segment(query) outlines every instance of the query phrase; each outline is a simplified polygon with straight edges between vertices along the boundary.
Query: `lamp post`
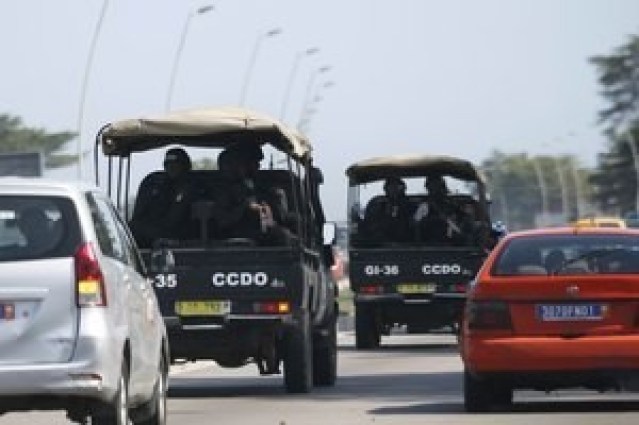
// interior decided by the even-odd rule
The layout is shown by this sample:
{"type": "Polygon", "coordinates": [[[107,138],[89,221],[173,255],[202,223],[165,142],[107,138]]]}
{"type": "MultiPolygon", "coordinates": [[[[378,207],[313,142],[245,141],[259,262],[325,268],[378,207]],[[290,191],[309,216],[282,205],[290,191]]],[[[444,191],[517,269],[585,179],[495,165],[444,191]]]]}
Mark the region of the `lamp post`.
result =
{"type": "MultiPolygon", "coordinates": [[[[300,113],[300,117],[298,122],[302,122],[304,120],[306,111],[310,102],[311,98],[312,89],[314,85],[315,80],[318,74],[326,73],[332,69],[332,66],[326,65],[318,68],[314,70],[311,74],[308,81],[305,95],[304,100],[302,105],[302,109],[300,113]]],[[[328,87],[333,85],[332,81],[328,87]]]]}
{"type": "Polygon", "coordinates": [[[100,12],[92,38],[83,77],[80,93],[79,107],[77,121],[77,131],[78,143],[77,141],[78,180],[81,180],[83,175],[83,157],[84,153],[82,148],[83,132],[83,127],[84,109],[89,78],[92,66],[97,44],[108,5],[109,0],[104,0],[100,12]]]}
{"type": "Polygon", "coordinates": [[[194,11],[189,12],[183,28],[177,50],[174,59],[168,87],[165,105],[165,110],[169,111],[171,107],[173,93],[177,75],[178,68],[188,32],[193,16],[204,14],[214,9],[214,5],[207,5],[199,8],[194,11]]]}
{"type": "Polygon", "coordinates": [[[551,157],[555,166],[558,178],[558,182],[560,187],[561,200],[562,204],[562,214],[564,221],[568,221],[569,209],[568,190],[567,186],[567,182],[563,171],[560,157],[551,157]]]}
{"type": "MultiPolygon", "coordinates": [[[[311,98],[307,100],[303,106],[300,118],[298,122],[297,127],[300,131],[304,129],[306,132],[306,130],[310,124],[312,115],[316,113],[317,109],[311,107],[311,104],[316,104],[322,101],[323,97],[319,95],[316,90],[316,94],[311,98]]],[[[334,86],[336,84],[332,81],[327,81],[320,87],[326,89],[334,86]]]]}
{"type": "Polygon", "coordinates": [[[538,182],[539,189],[540,189],[542,216],[542,226],[545,226],[547,224],[548,216],[548,193],[546,184],[544,178],[542,169],[538,157],[532,157],[531,160],[538,182]]]}
{"type": "Polygon", "coordinates": [[[581,180],[580,174],[577,163],[576,158],[572,155],[570,162],[575,189],[576,203],[576,212],[577,218],[581,217],[585,211],[585,205],[581,180]]]}
{"type": "Polygon", "coordinates": [[[284,122],[286,110],[290,96],[290,92],[295,78],[300,61],[304,57],[310,56],[319,52],[319,48],[313,47],[297,53],[295,56],[292,68],[287,83],[280,111],[280,120],[284,122]]]}
{"type": "MultiPolygon", "coordinates": [[[[506,185],[504,184],[506,180],[506,175],[501,158],[498,158],[490,168],[484,168],[484,171],[489,171],[491,185],[499,187],[500,198],[501,220],[507,228],[510,228],[508,209],[508,204],[506,192],[506,185]]],[[[497,192],[496,188],[494,192],[497,192]]]]}
{"type": "Polygon", "coordinates": [[[282,30],[279,28],[275,28],[268,31],[259,33],[256,39],[249,62],[246,72],[240,96],[240,106],[245,104],[248,87],[252,74],[259,50],[262,41],[266,38],[273,37],[278,35],[282,33],[282,30]]]}

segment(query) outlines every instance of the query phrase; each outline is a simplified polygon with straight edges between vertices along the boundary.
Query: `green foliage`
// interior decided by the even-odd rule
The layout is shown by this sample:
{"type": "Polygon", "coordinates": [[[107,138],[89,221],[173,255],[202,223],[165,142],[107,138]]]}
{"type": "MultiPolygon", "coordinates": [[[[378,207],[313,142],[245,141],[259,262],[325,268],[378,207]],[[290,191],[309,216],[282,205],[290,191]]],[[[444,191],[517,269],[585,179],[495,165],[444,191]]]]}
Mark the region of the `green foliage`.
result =
{"type": "Polygon", "coordinates": [[[0,153],[35,152],[42,152],[45,159],[45,167],[50,168],[55,168],[65,166],[73,163],[77,161],[76,155],[67,155],[58,153],[64,146],[67,143],[75,137],[75,133],[69,132],[48,133],[42,129],[25,127],[20,118],[4,114],[0,115],[0,153]]]}
{"type": "Polygon", "coordinates": [[[599,113],[600,119],[608,125],[608,129],[617,132],[623,131],[623,126],[630,121],[637,120],[639,109],[639,36],[631,36],[629,41],[616,49],[613,54],[606,56],[595,56],[590,59],[591,63],[595,65],[599,76],[598,80],[602,88],[601,94],[610,105],[599,113]]]}
{"type": "Polygon", "coordinates": [[[619,214],[635,210],[636,206],[635,202],[638,184],[631,146],[635,145],[635,152],[639,151],[639,36],[630,36],[629,42],[615,49],[611,55],[593,57],[590,62],[596,66],[602,88],[601,94],[609,104],[606,108],[599,112],[600,121],[606,125],[605,132],[609,139],[608,150],[599,155],[597,169],[590,181],[595,189],[594,197],[600,209],[606,213],[619,214]]]}

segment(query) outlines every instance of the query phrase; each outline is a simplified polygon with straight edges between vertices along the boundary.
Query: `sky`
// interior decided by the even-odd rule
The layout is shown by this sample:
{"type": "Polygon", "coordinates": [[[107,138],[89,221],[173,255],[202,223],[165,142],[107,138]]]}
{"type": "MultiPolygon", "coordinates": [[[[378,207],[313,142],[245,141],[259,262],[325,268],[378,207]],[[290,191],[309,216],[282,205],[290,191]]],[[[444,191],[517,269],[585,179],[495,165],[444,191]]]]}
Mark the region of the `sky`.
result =
{"type": "MultiPolygon", "coordinates": [[[[0,38],[4,40],[0,76],[0,112],[20,116],[28,126],[42,127],[49,131],[79,131],[84,151],[92,148],[93,137],[102,125],[114,120],[163,113],[169,96],[171,109],[242,104],[298,126],[305,104],[315,109],[304,129],[314,146],[316,162],[326,177],[322,193],[329,220],[345,217],[346,180],[343,171],[352,163],[369,157],[400,153],[449,154],[479,163],[495,150],[508,153],[573,154],[586,166],[592,166],[605,145],[596,113],[604,107],[594,67],[587,62],[590,56],[608,54],[639,31],[639,0],[205,0],[109,0],[88,72],[90,45],[105,0],[1,0],[0,5],[0,38]],[[178,58],[174,89],[169,91],[172,68],[178,58]],[[199,7],[214,4],[214,10],[204,14],[194,14],[199,7]],[[188,30],[179,58],[179,44],[185,26],[188,30]],[[263,34],[278,28],[282,33],[268,37],[263,34]],[[301,54],[312,47],[320,50],[313,55],[301,54]],[[82,81],[86,75],[88,83],[83,94],[82,81]]],[[[149,156],[136,171],[137,178],[161,165],[159,156],[149,156]]],[[[54,178],[77,179],[76,166],[49,173],[54,178]]],[[[88,163],[83,177],[90,180],[94,172],[88,163]]],[[[77,151],[76,140],[68,150],[77,151]]]]}

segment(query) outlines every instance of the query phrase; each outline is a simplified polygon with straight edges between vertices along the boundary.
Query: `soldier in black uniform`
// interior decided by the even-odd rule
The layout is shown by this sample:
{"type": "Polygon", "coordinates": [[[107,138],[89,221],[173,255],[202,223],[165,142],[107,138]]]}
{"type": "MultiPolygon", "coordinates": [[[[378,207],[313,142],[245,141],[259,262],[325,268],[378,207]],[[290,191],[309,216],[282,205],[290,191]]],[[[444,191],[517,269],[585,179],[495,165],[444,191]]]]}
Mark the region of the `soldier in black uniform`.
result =
{"type": "Polygon", "coordinates": [[[215,217],[220,238],[242,238],[251,239],[259,244],[272,245],[288,244],[293,236],[282,224],[288,212],[285,195],[277,188],[262,188],[257,185],[256,177],[263,155],[261,148],[255,143],[242,143],[238,142],[224,150],[218,157],[218,167],[226,176],[229,180],[229,187],[227,192],[217,195],[215,217]]]}
{"type": "Polygon", "coordinates": [[[448,197],[449,192],[444,179],[441,175],[431,175],[426,177],[425,186],[428,195],[427,202],[420,204],[415,213],[414,218],[416,225],[417,232],[416,236],[418,241],[436,245],[455,245],[463,235],[462,230],[457,220],[458,207],[453,204],[448,197]]]}
{"type": "Polygon", "coordinates": [[[414,231],[412,224],[412,218],[414,214],[414,207],[410,202],[406,195],[406,185],[402,179],[397,177],[390,177],[385,180],[383,188],[384,188],[385,196],[373,200],[367,205],[363,223],[364,237],[368,240],[374,243],[403,243],[410,242],[413,238],[414,231]]]}
{"type": "Polygon", "coordinates": [[[196,223],[191,218],[191,207],[195,192],[195,188],[191,179],[191,170],[192,166],[190,158],[185,150],[181,148],[171,148],[166,152],[163,165],[165,173],[152,175],[150,180],[141,185],[135,205],[130,225],[133,234],[139,246],[149,248],[156,239],[173,239],[180,240],[194,237],[197,233],[196,223]]]}

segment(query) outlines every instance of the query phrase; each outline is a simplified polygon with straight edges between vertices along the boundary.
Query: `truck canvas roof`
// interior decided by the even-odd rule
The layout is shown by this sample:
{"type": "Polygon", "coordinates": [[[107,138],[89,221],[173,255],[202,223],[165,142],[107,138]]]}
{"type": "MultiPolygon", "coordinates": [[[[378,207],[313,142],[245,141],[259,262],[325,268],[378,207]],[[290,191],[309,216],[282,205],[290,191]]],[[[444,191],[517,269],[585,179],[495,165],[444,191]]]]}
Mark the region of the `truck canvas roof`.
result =
{"type": "Polygon", "coordinates": [[[360,161],[352,165],[347,169],[346,174],[349,178],[351,185],[355,185],[383,179],[390,176],[405,177],[419,177],[433,174],[445,176],[447,175],[461,180],[483,182],[480,171],[470,162],[462,159],[446,156],[422,155],[398,155],[396,156],[376,157],[360,161]]]}
{"type": "Polygon", "coordinates": [[[104,126],[99,133],[96,143],[101,145],[104,154],[108,156],[127,156],[131,153],[154,149],[173,144],[198,147],[224,148],[232,144],[247,142],[265,144],[269,144],[281,151],[301,160],[309,158],[311,153],[311,144],[305,136],[268,115],[237,107],[212,108],[194,109],[172,112],[162,115],[115,121],[104,126]]]}

